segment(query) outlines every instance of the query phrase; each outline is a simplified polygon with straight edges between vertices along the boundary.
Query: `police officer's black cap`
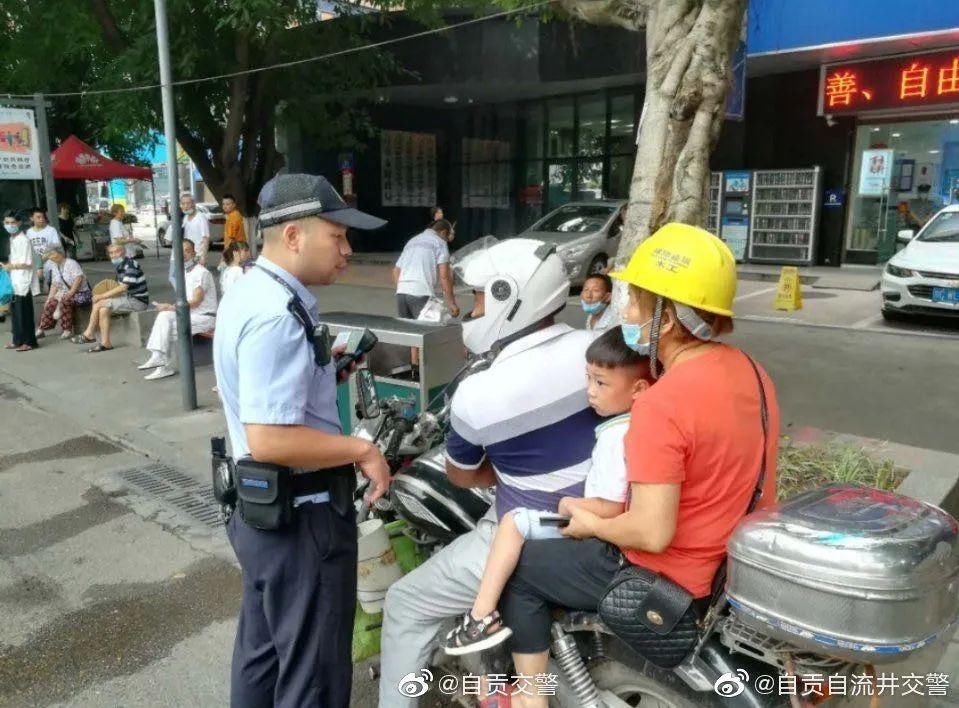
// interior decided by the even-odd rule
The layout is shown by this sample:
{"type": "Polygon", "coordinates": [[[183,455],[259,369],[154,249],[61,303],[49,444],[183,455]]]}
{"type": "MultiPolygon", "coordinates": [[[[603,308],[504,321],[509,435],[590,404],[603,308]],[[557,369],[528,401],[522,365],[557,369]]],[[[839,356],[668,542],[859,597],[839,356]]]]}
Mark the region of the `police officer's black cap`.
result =
{"type": "Polygon", "coordinates": [[[262,187],[258,200],[260,207],[259,222],[261,227],[267,227],[289,221],[313,216],[317,216],[341,225],[362,230],[374,230],[386,225],[386,221],[352,208],[341,197],[324,176],[304,174],[283,174],[274,177],[262,187]]]}

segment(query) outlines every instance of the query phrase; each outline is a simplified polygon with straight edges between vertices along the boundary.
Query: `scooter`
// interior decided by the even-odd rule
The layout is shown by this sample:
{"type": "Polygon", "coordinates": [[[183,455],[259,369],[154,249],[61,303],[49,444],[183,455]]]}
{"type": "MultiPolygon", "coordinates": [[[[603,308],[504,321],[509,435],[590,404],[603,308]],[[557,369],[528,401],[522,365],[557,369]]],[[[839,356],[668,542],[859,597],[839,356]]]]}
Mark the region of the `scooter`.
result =
{"type": "MultiPolygon", "coordinates": [[[[775,512],[759,512],[743,520],[729,544],[728,581],[720,584],[702,621],[696,646],[679,666],[666,671],[644,659],[608,629],[596,612],[558,611],[553,615],[550,671],[559,681],[549,705],[561,708],[721,706],[754,708],[801,703],[803,676],[875,676],[874,664],[900,659],[954,629],[959,612],[959,524],[945,512],[905,497],[849,485],[833,485],[786,502],[775,512]],[[783,676],[800,687],[791,695],[769,688],[782,685],[783,676]],[[921,569],[895,578],[893,567],[921,569]],[[856,586],[868,572],[874,574],[863,586],[856,586]],[[876,641],[877,633],[889,640],[876,641]]],[[[480,357],[467,364],[446,390],[443,407],[413,415],[411,402],[396,398],[379,400],[370,371],[358,370],[359,424],[353,433],[375,443],[383,452],[394,474],[389,494],[360,514],[406,522],[409,535],[426,558],[474,527],[493,501],[493,490],[455,488],[446,477],[443,440],[448,428],[451,393],[462,379],[489,366],[492,358],[480,357]]],[[[456,662],[437,645],[432,663],[443,673],[453,675],[496,673],[510,675],[506,650],[469,657],[470,664],[456,662]]],[[[359,507],[366,481],[362,478],[356,503],[359,507]]],[[[458,696],[462,705],[476,704],[467,696],[458,696]]]]}

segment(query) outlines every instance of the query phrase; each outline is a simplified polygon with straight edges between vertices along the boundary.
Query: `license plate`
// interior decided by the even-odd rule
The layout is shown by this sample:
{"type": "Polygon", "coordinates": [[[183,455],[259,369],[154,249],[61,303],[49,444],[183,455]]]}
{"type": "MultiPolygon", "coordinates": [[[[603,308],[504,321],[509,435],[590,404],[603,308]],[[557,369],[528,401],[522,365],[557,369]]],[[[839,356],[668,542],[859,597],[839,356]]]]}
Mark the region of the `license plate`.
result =
{"type": "Polygon", "coordinates": [[[932,290],[932,301],[937,302],[953,304],[959,304],[959,289],[935,287],[932,290]]]}

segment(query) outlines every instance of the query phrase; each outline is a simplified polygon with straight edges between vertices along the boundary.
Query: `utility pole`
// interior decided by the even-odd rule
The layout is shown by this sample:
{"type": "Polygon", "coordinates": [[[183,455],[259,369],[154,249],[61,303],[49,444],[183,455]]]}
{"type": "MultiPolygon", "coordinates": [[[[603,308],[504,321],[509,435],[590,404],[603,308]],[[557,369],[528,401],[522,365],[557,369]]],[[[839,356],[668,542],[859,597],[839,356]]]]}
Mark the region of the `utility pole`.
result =
{"type": "Polygon", "coordinates": [[[52,170],[49,132],[46,111],[46,103],[41,93],[35,93],[33,103],[37,121],[38,144],[39,156],[46,200],[47,217],[51,225],[59,230],[57,223],[58,207],[52,170]]]}
{"type": "Polygon", "coordinates": [[[197,401],[189,307],[186,297],[182,242],[182,227],[178,201],[179,192],[176,153],[176,141],[174,103],[166,7],[166,0],[154,0],[156,29],[161,87],[162,108],[167,155],[170,208],[169,228],[172,234],[176,299],[175,306],[178,336],[179,358],[183,405],[187,411],[197,408],[197,401]]]}

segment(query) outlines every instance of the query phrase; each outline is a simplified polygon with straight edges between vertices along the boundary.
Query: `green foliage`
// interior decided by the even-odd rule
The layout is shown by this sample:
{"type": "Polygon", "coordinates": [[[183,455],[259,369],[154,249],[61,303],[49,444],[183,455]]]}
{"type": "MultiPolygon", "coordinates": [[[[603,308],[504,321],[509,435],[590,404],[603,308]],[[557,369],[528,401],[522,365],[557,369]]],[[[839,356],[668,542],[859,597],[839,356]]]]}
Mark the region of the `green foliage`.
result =
{"type": "Polygon", "coordinates": [[[908,473],[897,467],[889,460],[877,459],[859,447],[848,445],[824,444],[794,444],[787,438],[783,438],[779,453],[777,472],[778,484],[778,498],[782,500],[802,492],[836,482],[857,483],[887,491],[895,490],[908,473]]]}
{"type": "MultiPolygon", "coordinates": [[[[311,137],[329,146],[361,142],[368,124],[360,96],[387,81],[394,69],[390,55],[377,51],[368,51],[247,76],[176,87],[177,137],[212,188],[244,192],[248,206],[261,185],[279,166],[273,142],[279,105],[286,119],[309,127],[311,137]]],[[[13,94],[85,91],[159,83],[153,0],[87,0],[83,2],[56,0],[0,0],[0,13],[7,21],[0,26],[0,92],[13,94]]],[[[367,44],[370,32],[385,21],[382,15],[357,12],[330,22],[317,21],[315,0],[167,0],[174,81],[238,72],[254,67],[302,59],[367,44]]],[[[130,160],[162,130],[160,92],[157,88],[146,91],[54,99],[50,127],[59,140],[73,132],[118,159],[130,160]]]]}

